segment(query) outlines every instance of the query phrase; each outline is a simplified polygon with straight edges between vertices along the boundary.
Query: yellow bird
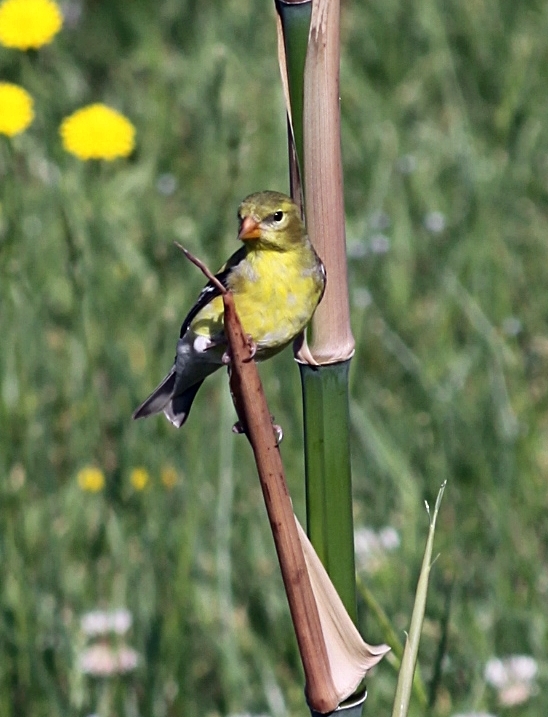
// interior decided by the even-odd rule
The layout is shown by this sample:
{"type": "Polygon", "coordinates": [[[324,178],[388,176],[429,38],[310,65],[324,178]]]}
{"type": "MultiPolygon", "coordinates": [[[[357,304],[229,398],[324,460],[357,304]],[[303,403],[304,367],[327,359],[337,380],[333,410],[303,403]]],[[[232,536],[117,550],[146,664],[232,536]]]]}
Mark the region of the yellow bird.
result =
{"type": "MultiPolygon", "coordinates": [[[[239,238],[245,245],[232,255],[216,276],[233,295],[236,308],[244,330],[255,344],[257,361],[270,358],[291,343],[306,327],[323,295],[326,279],[325,270],[306,233],[298,208],[288,196],[271,190],[249,195],[238,208],[239,238]]],[[[181,427],[187,419],[193,401],[204,379],[223,365],[223,355],[227,347],[223,326],[223,304],[218,288],[208,282],[182,324],[174,365],[163,381],[133,414],[135,419],[162,412],[177,427],[181,427]]]]}

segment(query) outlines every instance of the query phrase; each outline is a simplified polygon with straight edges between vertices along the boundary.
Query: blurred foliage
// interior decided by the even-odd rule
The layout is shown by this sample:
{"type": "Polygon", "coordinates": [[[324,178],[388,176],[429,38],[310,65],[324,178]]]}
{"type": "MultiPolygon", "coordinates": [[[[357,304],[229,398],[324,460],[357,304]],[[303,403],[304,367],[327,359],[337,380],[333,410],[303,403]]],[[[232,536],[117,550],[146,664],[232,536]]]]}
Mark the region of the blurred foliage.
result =
{"type": "MultiPolygon", "coordinates": [[[[129,415],[169,368],[182,319],[203,281],[172,245],[177,239],[216,268],[236,246],[236,207],[245,194],[264,188],[287,190],[285,122],[277,65],[273,7],[258,0],[130,2],[64,2],[66,25],[53,44],[28,54],[0,48],[0,78],[23,85],[35,98],[36,119],[28,131],[10,141],[0,136],[0,561],[0,715],[226,715],[246,712],[284,717],[305,713],[299,663],[258,484],[247,444],[229,431],[235,417],[222,373],[205,382],[185,429],[179,433],[161,418],[133,423],[129,415]],[[62,151],[57,129],[64,115],[97,100],[123,111],[137,128],[137,150],[128,161],[83,164],[62,151]],[[142,658],[135,673],[96,680],[78,670],[83,637],[78,618],[90,609],[127,606],[135,618],[129,639],[142,658]],[[83,492],[76,475],[85,466],[98,466],[107,478],[103,491],[83,492]],[[137,492],[129,479],[135,467],[146,467],[151,481],[137,492]],[[165,486],[159,476],[172,465],[178,478],[165,486]]],[[[489,656],[523,652],[538,659],[540,690],[527,703],[503,709],[506,716],[531,717],[547,711],[548,554],[548,332],[548,124],[548,15],[543,3],[372,0],[343,6],[342,105],[349,257],[356,353],[352,363],[352,419],[356,526],[396,527],[402,544],[363,578],[401,636],[407,630],[427,525],[422,500],[433,500],[443,479],[449,482],[439,520],[426,623],[419,661],[434,704],[432,714],[443,716],[475,709],[500,713],[495,693],[484,685],[483,668],[489,656]]],[[[299,375],[288,352],[261,368],[273,413],[286,430],[282,450],[297,511],[303,512],[299,375]]],[[[388,713],[396,677],[386,661],[370,677],[366,715],[388,713]]],[[[371,643],[384,637],[375,621],[364,614],[363,633],[371,643]]]]}

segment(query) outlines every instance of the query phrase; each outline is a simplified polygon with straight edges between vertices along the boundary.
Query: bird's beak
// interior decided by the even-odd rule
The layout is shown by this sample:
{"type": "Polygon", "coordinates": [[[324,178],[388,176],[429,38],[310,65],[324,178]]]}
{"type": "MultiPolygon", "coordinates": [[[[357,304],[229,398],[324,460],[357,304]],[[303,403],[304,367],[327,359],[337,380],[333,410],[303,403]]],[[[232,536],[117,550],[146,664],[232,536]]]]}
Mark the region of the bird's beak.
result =
{"type": "Polygon", "coordinates": [[[260,223],[250,216],[246,216],[243,220],[240,226],[239,239],[244,240],[252,239],[256,239],[260,237],[261,233],[260,227],[260,223]]]}

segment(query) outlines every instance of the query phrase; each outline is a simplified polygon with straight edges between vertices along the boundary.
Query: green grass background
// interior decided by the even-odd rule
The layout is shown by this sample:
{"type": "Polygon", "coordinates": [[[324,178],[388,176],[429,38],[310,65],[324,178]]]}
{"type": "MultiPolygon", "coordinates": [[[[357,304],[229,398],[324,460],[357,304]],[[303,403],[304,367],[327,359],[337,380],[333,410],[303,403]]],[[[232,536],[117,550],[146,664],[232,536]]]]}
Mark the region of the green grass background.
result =
{"type": "MultiPolygon", "coordinates": [[[[177,239],[215,268],[236,248],[236,206],[247,193],[266,188],[287,191],[285,119],[277,68],[273,6],[257,0],[66,2],[67,23],[52,45],[31,54],[0,48],[0,78],[22,84],[35,98],[36,119],[29,130],[12,141],[0,137],[0,715],[179,715],[217,717],[239,713],[286,717],[306,714],[300,666],[250,448],[230,431],[234,414],[222,372],[203,385],[189,422],[180,433],[161,418],[134,423],[129,415],[170,367],[181,321],[203,281],[172,245],[177,239]],[[57,127],[67,113],[98,100],[122,110],[137,128],[137,149],[128,161],[83,164],[62,151],[57,127]],[[141,653],[140,667],[129,676],[97,681],[79,674],[78,656],[83,640],[78,618],[89,609],[128,606],[135,619],[128,641],[141,653]],[[97,496],[80,491],[75,473],[88,463],[100,466],[108,477],[105,490],[97,496]],[[132,490],[127,476],[134,466],[146,466],[152,482],[142,494],[132,490]],[[160,483],[160,470],[166,464],[176,465],[180,481],[171,492],[160,483]]],[[[351,410],[356,526],[396,527],[402,545],[364,579],[402,637],[409,621],[427,525],[423,500],[433,502],[441,481],[449,480],[439,521],[420,663],[425,683],[436,682],[434,716],[482,709],[510,717],[537,717],[548,712],[548,545],[548,11],[541,1],[370,0],[343,4],[341,98],[352,319],[357,345],[351,371],[351,410]],[[486,659],[513,653],[531,654],[539,661],[538,693],[523,705],[502,709],[482,678],[486,659]]],[[[288,351],[261,369],[271,409],[286,431],[282,451],[296,511],[303,517],[302,443],[298,372],[288,351]]],[[[389,715],[397,675],[386,660],[371,674],[365,715],[389,715]]],[[[378,624],[362,610],[362,633],[371,643],[384,640],[378,624]]]]}

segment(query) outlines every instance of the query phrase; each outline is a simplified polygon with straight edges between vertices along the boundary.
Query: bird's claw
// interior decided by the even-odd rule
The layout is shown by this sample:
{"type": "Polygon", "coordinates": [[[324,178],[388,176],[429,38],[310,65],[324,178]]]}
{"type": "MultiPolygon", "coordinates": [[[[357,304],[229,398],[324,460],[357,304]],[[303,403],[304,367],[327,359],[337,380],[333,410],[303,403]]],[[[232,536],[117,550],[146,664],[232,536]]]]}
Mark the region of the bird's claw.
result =
{"type": "Polygon", "coordinates": [[[271,417],[272,421],[272,425],[274,432],[276,440],[276,446],[279,446],[283,438],[283,431],[282,427],[278,424],[274,423],[274,418],[273,416],[271,417]]]}
{"type": "MultiPolygon", "coordinates": [[[[242,360],[244,362],[248,362],[252,360],[256,354],[257,350],[257,345],[253,340],[250,335],[246,335],[246,340],[250,353],[248,357],[242,360]]],[[[230,365],[232,358],[228,347],[225,352],[222,354],[221,361],[223,365],[230,365]]]]}
{"type": "MultiPolygon", "coordinates": [[[[272,426],[274,433],[276,441],[276,446],[280,445],[283,438],[283,430],[281,426],[274,423],[274,418],[272,417],[272,426]]],[[[232,431],[234,434],[241,435],[246,434],[246,431],[242,422],[238,420],[232,427],[232,431]]]]}
{"type": "Polygon", "coordinates": [[[240,435],[245,434],[245,430],[243,425],[241,421],[237,421],[233,426],[232,428],[232,432],[238,435],[240,435]]]}
{"type": "Polygon", "coordinates": [[[245,359],[244,358],[244,362],[248,362],[252,360],[255,356],[257,352],[257,345],[249,334],[248,336],[247,334],[246,338],[248,346],[250,352],[249,356],[245,359]]]}

